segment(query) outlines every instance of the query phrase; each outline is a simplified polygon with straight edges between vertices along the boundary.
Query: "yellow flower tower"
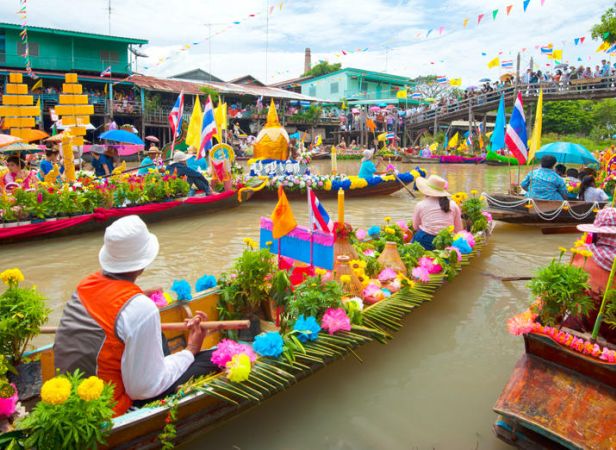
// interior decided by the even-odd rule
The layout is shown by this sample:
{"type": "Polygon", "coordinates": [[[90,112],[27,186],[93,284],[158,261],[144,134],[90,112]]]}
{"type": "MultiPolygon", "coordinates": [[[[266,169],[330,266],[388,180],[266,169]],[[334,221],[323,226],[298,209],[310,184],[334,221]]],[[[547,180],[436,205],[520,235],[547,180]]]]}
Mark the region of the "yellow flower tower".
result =
{"type": "Polygon", "coordinates": [[[9,82],[6,86],[6,93],[2,98],[2,106],[0,108],[0,117],[4,117],[3,128],[8,129],[12,136],[18,137],[26,139],[28,131],[35,126],[35,117],[39,116],[40,112],[38,107],[33,105],[34,97],[28,94],[28,86],[23,83],[23,76],[19,73],[9,73],[9,82]]]}
{"type": "Polygon", "coordinates": [[[78,82],[78,76],[74,73],[67,73],[65,76],[65,82],[62,88],[62,94],[59,95],[59,104],[55,107],[56,112],[61,118],[63,126],[70,128],[65,131],[62,143],[62,148],[66,179],[69,183],[75,181],[75,173],[73,149],[73,145],[83,146],[86,132],[85,126],[90,123],[90,117],[94,112],[94,106],[88,104],[88,96],[82,93],[82,86],[78,82]]]}
{"type": "Polygon", "coordinates": [[[279,121],[275,105],[272,98],[269,108],[265,125],[263,129],[259,132],[254,145],[254,157],[259,158],[268,159],[287,160],[289,155],[288,147],[289,145],[289,137],[285,129],[281,125],[279,121]]]}

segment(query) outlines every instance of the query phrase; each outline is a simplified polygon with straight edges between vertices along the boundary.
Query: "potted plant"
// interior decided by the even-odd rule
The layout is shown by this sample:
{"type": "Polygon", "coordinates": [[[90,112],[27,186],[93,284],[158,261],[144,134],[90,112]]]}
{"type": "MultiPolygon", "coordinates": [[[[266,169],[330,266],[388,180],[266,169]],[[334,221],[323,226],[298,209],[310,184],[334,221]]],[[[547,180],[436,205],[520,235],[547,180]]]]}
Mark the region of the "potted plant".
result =
{"type": "Polygon", "coordinates": [[[342,301],[343,291],[341,285],[334,281],[330,281],[324,282],[319,274],[315,276],[307,278],[304,282],[298,285],[290,298],[287,306],[286,315],[289,322],[293,322],[299,316],[320,318],[328,308],[337,308],[342,307],[342,301]]]}
{"type": "Polygon", "coordinates": [[[279,325],[281,315],[282,315],[292,293],[291,283],[287,271],[283,270],[278,270],[273,274],[271,281],[270,297],[264,302],[264,306],[267,320],[274,321],[279,325]]]}
{"type": "Polygon", "coordinates": [[[35,389],[31,380],[27,380],[31,373],[37,373],[35,366],[39,363],[26,364],[22,363],[23,355],[32,339],[39,334],[41,326],[46,322],[50,311],[46,305],[46,299],[39,293],[35,287],[28,288],[19,286],[24,280],[23,275],[19,269],[13,268],[0,273],[0,279],[8,287],[0,296],[0,354],[4,355],[10,365],[16,368],[18,374],[10,376],[20,392],[20,398],[27,398],[29,393],[35,389]]]}

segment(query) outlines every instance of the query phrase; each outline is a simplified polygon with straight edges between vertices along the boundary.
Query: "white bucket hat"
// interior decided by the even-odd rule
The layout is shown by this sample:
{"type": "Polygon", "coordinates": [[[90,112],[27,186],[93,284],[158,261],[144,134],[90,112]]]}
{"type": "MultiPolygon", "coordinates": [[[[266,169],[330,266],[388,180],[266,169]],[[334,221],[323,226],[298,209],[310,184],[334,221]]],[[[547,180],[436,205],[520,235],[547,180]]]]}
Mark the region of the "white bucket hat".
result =
{"type": "Polygon", "coordinates": [[[374,150],[365,149],[363,152],[362,162],[370,160],[373,156],[374,152],[374,150]]]}
{"type": "Polygon", "coordinates": [[[191,158],[190,157],[190,156],[185,153],[181,151],[175,151],[173,157],[173,163],[178,163],[183,162],[191,158]]]}
{"type": "Polygon", "coordinates": [[[136,215],[131,215],[119,219],[106,228],[104,239],[104,244],[99,253],[99,261],[103,270],[110,273],[124,273],[137,271],[145,268],[155,260],[159,250],[159,243],[157,237],[148,231],[146,224],[136,215]]]}

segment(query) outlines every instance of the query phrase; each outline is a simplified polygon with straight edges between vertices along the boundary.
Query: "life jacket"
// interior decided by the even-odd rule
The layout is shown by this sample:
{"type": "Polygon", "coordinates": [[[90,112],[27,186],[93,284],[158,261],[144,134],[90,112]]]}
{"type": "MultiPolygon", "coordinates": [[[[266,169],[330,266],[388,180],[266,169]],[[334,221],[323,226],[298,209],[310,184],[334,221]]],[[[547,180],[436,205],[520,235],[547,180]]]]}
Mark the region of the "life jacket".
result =
{"type": "Polygon", "coordinates": [[[127,394],[123,383],[121,371],[121,361],[125,346],[124,342],[118,337],[116,327],[118,315],[129,302],[143,291],[138,286],[129,281],[112,279],[96,272],[81,281],[72,297],[66,305],[57,331],[54,345],[55,365],[61,372],[71,372],[79,368],[87,376],[96,375],[104,381],[114,384],[115,416],[123,414],[131,407],[132,401],[127,394]]]}

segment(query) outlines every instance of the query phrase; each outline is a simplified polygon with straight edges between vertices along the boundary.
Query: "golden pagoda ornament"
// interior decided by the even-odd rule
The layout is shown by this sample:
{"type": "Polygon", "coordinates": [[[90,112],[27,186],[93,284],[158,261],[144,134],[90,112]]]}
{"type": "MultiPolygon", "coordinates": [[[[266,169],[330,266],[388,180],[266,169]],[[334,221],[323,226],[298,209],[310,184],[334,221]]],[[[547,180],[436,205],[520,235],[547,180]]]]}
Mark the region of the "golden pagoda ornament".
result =
{"type": "Polygon", "coordinates": [[[4,118],[2,128],[9,129],[9,133],[13,136],[27,140],[29,131],[35,126],[35,117],[40,115],[39,107],[34,105],[34,97],[28,94],[28,88],[27,84],[23,83],[23,75],[20,73],[9,73],[9,82],[6,86],[6,92],[2,98],[2,106],[0,106],[0,117],[4,118]]]}
{"type": "Polygon", "coordinates": [[[254,157],[257,158],[283,160],[287,160],[289,155],[289,135],[279,121],[275,105],[272,98],[269,108],[266,121],[264,127],[257,136],[254,146],[254,157]]]}

